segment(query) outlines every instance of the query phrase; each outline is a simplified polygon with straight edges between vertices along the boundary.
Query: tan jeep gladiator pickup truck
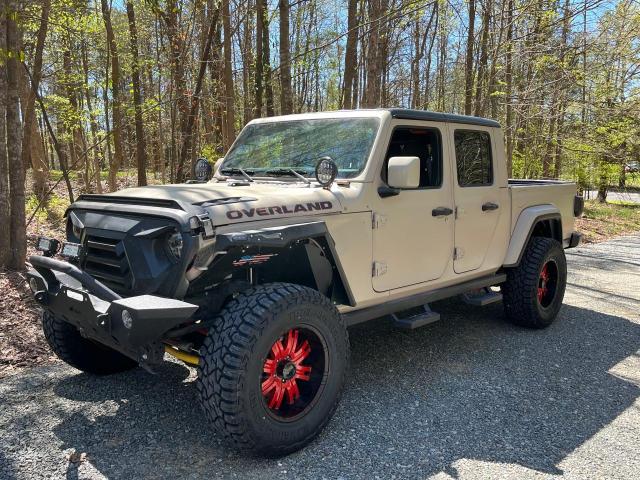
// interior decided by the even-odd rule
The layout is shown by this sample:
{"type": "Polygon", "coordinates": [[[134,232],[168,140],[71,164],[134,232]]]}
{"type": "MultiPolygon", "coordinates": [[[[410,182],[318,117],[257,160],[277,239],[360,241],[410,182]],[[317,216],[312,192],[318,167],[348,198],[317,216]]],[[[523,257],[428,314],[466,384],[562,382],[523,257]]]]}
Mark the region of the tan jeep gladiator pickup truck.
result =
{"type": "MultiPolygon", "coordinates": [[[[83,195],[67,209],[66,241],[40,237],[37,245],[44,254],[30,257],[29,286],[43,309],[43,328],[53,352],[70,365],[92,374],[112,374],[139,366],[152,370],[168,353],[197,368],[197,388],[204,411],[218,431],[236,445],[274,456],[294,451],[311,441],[329,421],[340,397],[349,358],[348,325],[388,316],[401,328],[417,328],[440,318],[428,304],[453,295],[477,305],[503,300],[506,320],[532,329],[549,326],[560,310],[566,283],[565,248],[577,246],[580,235],[574,231],[574,221],[583,208],[572,182],[508,180],[501,127],[494,120],[404,109],[384,109],[301,114],[250,121],[216,168],[213,178],[182,184],[134,188],[107,195],[83,195]]],[[[207,177],[207,162],[195,170],[207,177]]]]}

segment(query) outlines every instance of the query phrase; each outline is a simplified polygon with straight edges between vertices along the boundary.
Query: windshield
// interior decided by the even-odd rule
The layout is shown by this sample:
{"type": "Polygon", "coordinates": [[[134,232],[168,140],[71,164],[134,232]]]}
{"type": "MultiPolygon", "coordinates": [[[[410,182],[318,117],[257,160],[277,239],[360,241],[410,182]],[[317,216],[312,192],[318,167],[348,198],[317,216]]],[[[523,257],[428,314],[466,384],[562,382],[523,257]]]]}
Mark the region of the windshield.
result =
{"type": "Polygon", "coordinates": [[[341,118],[282,121],[270,123],[259,123],[248,125],[239,136],[234,146],[226,156],[220,170],[225,175],[280,176],[291,174],[292,170],[298,174],[305,176],[314,174],[316,164],[319,158],[329,156],[338,165],[338,178],[349,178],[357,176],[364,168],[377,133],[379,121],[377,118],[341,118]]]}

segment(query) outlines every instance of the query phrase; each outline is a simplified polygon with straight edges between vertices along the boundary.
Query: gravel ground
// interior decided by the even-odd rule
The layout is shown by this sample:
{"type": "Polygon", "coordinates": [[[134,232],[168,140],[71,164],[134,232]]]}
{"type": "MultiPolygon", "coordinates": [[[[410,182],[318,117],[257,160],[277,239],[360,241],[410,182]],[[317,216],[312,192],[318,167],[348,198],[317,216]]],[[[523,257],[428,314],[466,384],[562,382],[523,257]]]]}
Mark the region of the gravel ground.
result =
{"type": "Polygon", "coordinates": [[[35,368],[0,380],[0,478],[278,478],[506,478],[639,478],[640,463],[640,234],[576,249],[569,253],[570,277],[565,303],[558,322],[545,331],[528,331],[505,324],[500,304],[478,309],[452,301],[437,303],[433,308],[442,313],[442,321],[413,332],[396,330],[385,319],[351,329],[352,363],[346,392],[336,415],[320,438],[305,450],[277,460],[267,460],[236,453],[225,446],[205,422],[197,405],[193,370],[168,361],[157,377],[140,370],[109,378],[93,378],[60,364],[35,368]]]}

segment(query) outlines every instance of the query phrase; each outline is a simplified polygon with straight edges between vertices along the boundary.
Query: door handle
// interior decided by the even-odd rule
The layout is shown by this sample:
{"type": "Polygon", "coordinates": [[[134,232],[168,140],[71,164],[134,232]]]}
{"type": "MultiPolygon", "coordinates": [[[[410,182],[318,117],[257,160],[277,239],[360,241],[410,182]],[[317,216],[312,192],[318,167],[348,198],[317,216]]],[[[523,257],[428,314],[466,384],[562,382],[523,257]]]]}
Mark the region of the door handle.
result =
{"type": "Polygon", "coordinates": [[[497,210],[499,207],[499,205],[495,203],[489,202],[482,204],[482,211],[490,211],[497,210]]]}
{"type": "Polygon", "coordinates": [[[438,207],[432,210],[432,215],[433,217],[446,216],[450,215],[454,212],[451,208],[445,207],[438,207]]]}

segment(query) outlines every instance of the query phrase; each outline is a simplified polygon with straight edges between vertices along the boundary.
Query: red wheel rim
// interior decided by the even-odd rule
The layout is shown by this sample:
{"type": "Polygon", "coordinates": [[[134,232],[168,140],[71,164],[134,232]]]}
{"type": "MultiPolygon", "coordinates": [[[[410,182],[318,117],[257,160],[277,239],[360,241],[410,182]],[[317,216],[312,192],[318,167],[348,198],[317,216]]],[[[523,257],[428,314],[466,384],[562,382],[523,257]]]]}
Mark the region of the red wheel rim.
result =
{"type": "Polygon", "coordinates": [[[263,373],[261,379],[261,392],[268,410],[278,417],[288,418],[299,414],[309,406],[318,392],[324,373],[325,356],[323,343],[315,333],[309,330],[300,328],[292,328],[274,342],[263,364],[263,373]]]}
{"type": "Polygon", "coordinates": [[[558,271],[555,262],[551,261],[547,261],[543,266],[540,273],[538,281],[537,294],[538,303],[543,307],[548,307],[552,302],[555,297],[557,282],[558,271]]]}

